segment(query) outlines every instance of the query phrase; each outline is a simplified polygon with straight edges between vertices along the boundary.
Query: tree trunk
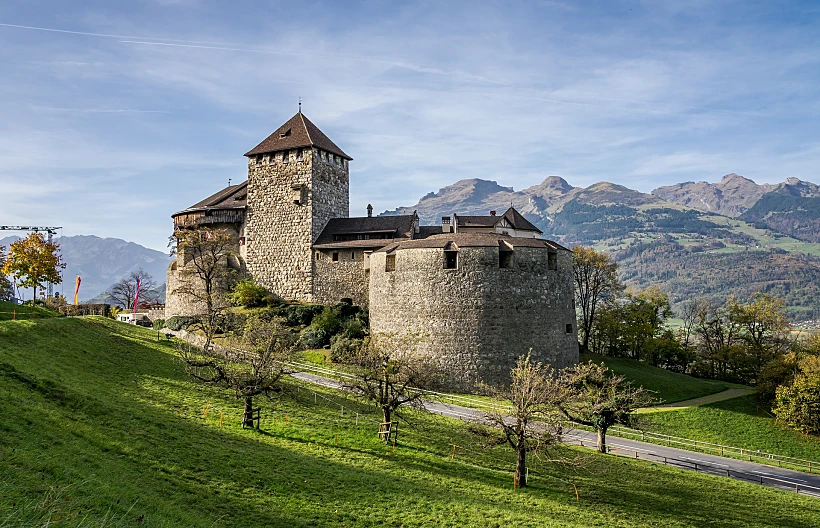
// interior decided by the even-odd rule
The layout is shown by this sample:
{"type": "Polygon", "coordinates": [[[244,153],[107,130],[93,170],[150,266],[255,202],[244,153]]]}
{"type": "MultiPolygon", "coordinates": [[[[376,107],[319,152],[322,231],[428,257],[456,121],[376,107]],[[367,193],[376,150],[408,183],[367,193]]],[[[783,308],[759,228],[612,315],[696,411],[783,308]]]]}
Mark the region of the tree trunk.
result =
{"type": "Polygon", "coordinates": [[[383,416],[383,423],[389,424],[385,426],[390,433],[382,436],[382,438],[385,442],[389,444],[391,440],[391,436],[395,434],[395,431],[392,430],[392,426],[391,422],[392,414],[391,409],[387,406],[382,406],[383,416]]]}
{"type": "Polygon", "coordinates": [[[253,409],[253,398],[250,396],[246,396],[245,399],[243,417],[243,427],[247,427],[254,428],[253,409]]]}
{"type": "Polygon", "coordinates": [[[597,431],[597,450],[602,453],[607,453],[606,440],[606,428],[601,427],[597,431]]]}
{"type": "Polygon", "coordinates": [[[515,480],[517,487],[521,488],[527,486],[526,457],[526,447],[519,447],[517,450],[517,457],[515,475],[515,480]]]}

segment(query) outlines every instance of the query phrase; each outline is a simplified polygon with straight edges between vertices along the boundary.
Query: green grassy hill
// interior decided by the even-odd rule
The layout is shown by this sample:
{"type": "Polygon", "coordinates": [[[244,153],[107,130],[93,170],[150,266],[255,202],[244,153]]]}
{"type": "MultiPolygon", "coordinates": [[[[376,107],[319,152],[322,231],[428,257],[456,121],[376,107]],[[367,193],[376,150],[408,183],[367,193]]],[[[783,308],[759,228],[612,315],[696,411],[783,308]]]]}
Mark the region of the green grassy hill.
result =
{"type": "Polygon", "coordinates": [[[677,411],[643,414],[642,418],[647,421],[650,431],[707,442],[752,450],[756,450],[808,460],[820,462],[820,440],[815,437],[807,437],[795,431],[777,425],[767,407],[758,400],[756,396],[752,395],[677,411]]]}
{"type": "Polygon", "coordinates": [[[239,423],[240,406],[231,393],[194,383],[186,377],[170,342],[156,340],[156,332],[99,318],[64,318],[0,323],[0,526],[407,526],[817,526],[820,522],[820,501],[740,482],[576,449],[585,468],[574,473],[534,460],[529,489],[512,490],[512,456],[503,446],[485,451],[472,442],[459,422],[419,413],[410,415],[412,426],[403,423],[396,451],[376,441],[372,411],[338,393],[293,385],[291,395],[273,402],[262,401],[262,431],[242,430],[239,423]],[[578,484],[578,502],[571,483],[578,484]]]}
{"type": "Polygon", "coordinates": [[[617,358],[588,353],[583,353],[580,361],[592,361],[596,363],[603,363],[614,372],[619,375],[623,375],[637,386],[642,386],[657,393],[657,397],[661,398],[667,403],[677,402],[720,392],[731,387],[741,387],[739,385],[713,380],[701,379],[655,367],[635,360],[624,358],[617,358]]]}
{"type": "Polygon", "coordinates": [[[63,317],[58,312],[50,310],[40,306],[18,305],[5,301],[0,301],[0,321],[17,319],[22,320],[57,317],[63,317]]]}

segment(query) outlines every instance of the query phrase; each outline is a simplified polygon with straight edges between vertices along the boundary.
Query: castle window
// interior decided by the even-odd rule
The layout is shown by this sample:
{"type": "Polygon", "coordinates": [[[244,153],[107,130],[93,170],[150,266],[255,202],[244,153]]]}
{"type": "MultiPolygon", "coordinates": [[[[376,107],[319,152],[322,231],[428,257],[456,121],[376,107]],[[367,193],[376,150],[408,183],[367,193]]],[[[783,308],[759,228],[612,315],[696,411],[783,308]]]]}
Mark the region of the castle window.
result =
{"type": "Polygon", "coordinates": [[[292,199],[294,204],[299,205],[303,203],[303,186],[300,184],[295,184],[291,186],[292,192],[292,199]]]}
{"type": "Polygon", "coordinates": [[[444,269],[457,269],[457,257],[458,251],[444,251],[444,269]]]}
{"type": "Polygon", "coordinates": [[[567,334],[571,334],[573,331],[573,326],[571,323],[567,323],[569,324],[566,324],[566,332],[567,334]]]}
{"type": "Polygon", "coordinates": [[[396,269],[396,258],[395,254],[393,255],[387,255],[386,258],[386,262],[385,271],[390,272],[395,271],[396,269]]]}
{"type": "Polygon", "coordinates": [[[320,260],[320,252],[316,252],[315,255],[315,260],[320,260]]]}
{"type": "Polygon", "coordinates": [[[261,167],[262,165],[262,160],[263,156],[262,155],[258,155],[255,157],[255,161],[256,167],[261,167]]]}
{"type": "Polygon", "coordinates": [[[298,161],[302,161],[303,159],[303,149],[297,149],[296,154],[296,160],[298,161]]]}
{"type": "Polygon", "coordinates": [[[285,150],[287,151],[283,151],[282,156],[282,162],[284,163],[288,163],[289,159],[289,151],[285,150]]]}
{"type": "Polygon", "coordinates": [[[499,251],[499,268],[506,269],[512,269],[514,266],[514,251],[499,251]]]}
{"type": "Polygon", "coordinates": [[[332,261],[334,262],[338,262],[339,260],[339,253],[337,252],[333,252],[332,257],[332,261]]]}
{"type": "Polygon", "coordinates": [[[355,260],[355,252],[351,252],[351,260],[355,260]]]}
{"type": "Polygon", "coordinates": [[[548,252],[548,270],[558,270],[557,253],[548,252]]]}

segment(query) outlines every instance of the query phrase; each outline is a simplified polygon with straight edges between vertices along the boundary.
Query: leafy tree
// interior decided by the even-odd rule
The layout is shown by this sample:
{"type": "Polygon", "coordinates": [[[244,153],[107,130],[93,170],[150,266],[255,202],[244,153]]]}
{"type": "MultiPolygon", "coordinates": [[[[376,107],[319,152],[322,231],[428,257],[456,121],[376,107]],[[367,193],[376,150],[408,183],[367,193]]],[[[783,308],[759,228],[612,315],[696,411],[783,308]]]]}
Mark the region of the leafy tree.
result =
{"type": "Polygon", "coordinates": [[[112,304],[119,306],[127,310],[133,307],[137,292],[137,281],[140,281],[140,299],[147,303],[155,303],[158,299],[158,295],[156,290],[157,286],[152,276],[141,268],[137,270],[130,272],[129,276],[118,281],[109,288],[106,293],[112,304]]]}
{"type": "Polygon", "coordinates": [[[180,355],[185,362],[189,373],[195,378],[203,382],[221,385],[231,389],[235,392],[236,397],[245,401],[242,422],[244,426],[253,426],[253,398],[262,394],[269,397],[282,391],[281,380],[282,376],[287,373],[287,363],[294,358],[297,348],[296,335],[277,320],[254,316],[248,318],[245,326],[240,336],[232,336],[227,339],[225,346],[195,347],[186,343],[180,346],[180,355]]]}
{"type": "MultiPolygon", "coordinates": [[[[0,300],[6,301],[10,300],[13,295],[13,289],[11,284],[4,272],[0,271],[0,300]]],[[[5,246],[0,246],[0,270],[4,270],[6,259],[6,250],[5,246]]]]}
{"type": "Polygon", "coordinates": [[[59,245],[49,241],[40,233],[31,233],[27,238],[13,242],[10,246],[8,255],[0,273],[13,276],[20,286],[26,288],[30,287],[34,289],[34,297],[35,303],[37,298],[37,289],[44,287],[46,283],[58,284],[62,282],[60,271],[66,267],[59,253],[59,245]]]}
{"type": "Polygon", "coordinates": [[[798,371],[791,382],[776,389],[775,403],[772,410],[778,421],[807,435],[812,434],[820,434],[820,356],[807,356],[798,362],[798,371]]]}
{"type": "Polygon", "coordinates": [[[579,311],[579,334],[581,338],[581,348],[584,352],[589,350],[589,341],[596,319],[596,312],[602,304],[625,288],[618,279],[617,272],[617,265],[610,255],[597,252],[591,247],[576,246],[572,250],[572,254],[575,288],[576,306],[579,311]]]}
{"type": "Polygon", "coordinates": [[[746,380],[754,382],[765,365],[774,359],[786,349],[789,326],[785,311],[785,301],[768,294],[756,293],[748,304],[742,304],[732,297],[727,303],[730,319],[741,328],[740,338],[746,343],[744,365],[746,372],[743,376],[746,380]]]}
{"type": "Polygon", "coordinates": [[[634,412],[639,408],[657,403],[651,392],[641,387],[635,387],[622,376],[615,375],[602,364],[598,365],[590,361],[563,370],[559,375],[558,383],[564,390],[562,398],[557,405],[560,412],[570,421],[593,428],[597,433],[597,447],[600,452],[606,452],[606,433],[611,426],[618,424],[631,426],[636,424],[634,412]]]}
{"type": "Polygon", "coordinates": [[[398,410],[405,406],[421,408],[423,394],[419,389],[430,389],[436,387],[440,381],[438,365],[431,357],[417,353],[415,350],[423,337],[414,333],[405,334],[376,334],[365,339],[362,345],[355,350],[351,359],[351,378],[343,381],[343,385],[349,390],[372,403],[381,410],[383,423],[390,423],[395,416],[401,417],[398,410]]]}
{"type": "MultiPolygon", "coordinates": [[[[556,404],[567,399],[566,388],[557,382],[554,371],[547,365],[532,362],[529,354],[520,357],[511,372],[511,383],[507,387],[490,391],[495,397],[510,402],[510,407],[492,411],[486,414],[487,423],[502,432],[502,442],[506,442],[516,453],[515,481],[518,487],[527,487],[527,455],[532,453],[537,455],[539,451],[559,443],[561,430],[560,419],[556,412],[556,404]]],[[[474,428],[475,432],[483,432],[474,428]]]]}

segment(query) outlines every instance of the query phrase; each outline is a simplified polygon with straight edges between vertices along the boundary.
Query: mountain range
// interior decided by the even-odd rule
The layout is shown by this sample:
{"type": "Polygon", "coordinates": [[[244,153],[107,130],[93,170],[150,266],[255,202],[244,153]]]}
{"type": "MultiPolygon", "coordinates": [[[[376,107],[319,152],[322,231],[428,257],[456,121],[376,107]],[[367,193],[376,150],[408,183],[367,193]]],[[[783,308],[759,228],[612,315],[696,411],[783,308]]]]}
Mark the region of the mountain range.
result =
{"type": "MultiPolygon", "coordinates": [[[[158,284],[164,283],[167,267],[172,259],[168,254],[144,247],[138,244],[114,238],[102,238],[91,235],[59,237],[54,239],[60,246],[61,255],[67,267],[62,271],[63,284],[55,286],[55,291],[61,291],[69,300],[73,295],[74,279],[78,274],[82,279],[80,293],[80,300],[95,298],[100,301],[99,295],[120,279],[126,277],[133,271],[142,268],[151,275],[158,284]]],[[[20,238],[16,236],[0,239],[0,246],[5,246],[8,251],[9,244],[20,238]]],[[[31,291],[27,291],[27,298],[31,297],[31,291]]]]}
{"type": "Polygon", "coordinates": [[[579,244],[590,245],[614,255],[627,286],[638,287],[657,285],[667,292],[675,305],[698,295],[724,299],[731,295],[746,297],[758,291],[769,292],[786,298],[792,316],[802,319],[820,317],[820,241],[820,185],[791,178],[779,184],[759,184],[738,174],[727,174],[718,183],[688,182],[659,188],[646,193],[608,182],[600,182],[585,188],[572,186],[562,178],[550,175],[540,184],[518,191],[489,180],[465,179],[426,195],[416,204],[381,213],[387,215],[418,213],[424,224],[439,224],[441,217],[455,213],[466,215],[487,215],[490,210],[503,210],[512,205],[543,231],[545,236],[568,246],[579,244]]]}
{"type": "MultiPolygon", "coordinates": [[[[724,299],[731,295],[746,297],[761,290],[786,298],[791,315],[798,319],[820,319],[820,185],[790,177],[782,183],[759,185],[744,176],[729,173],[717,183],[689,182],[657,188],[648,194],[609,182],[600,182],[587,187],[575,187],[559,176],[549,176],[540,183],[519,191],[490,180],[465,179],[423,196],[415,205],[385,211],[382,215],[418,213],[423,224],[433,225],[455,212],[462,215],[488,215],[490,210],[503,211],[512,204],[550,238],[570,247],[577,244],[590,245],[612,254],[627,285],[636,289],[655,284],[668,293],[674,305],[699,296],[724,299]]],[[[67,267],[63,274],[64,284],[57,289],[70,298],[76,274],[82,277],[81,299],[101,300],[100,294],[117,281],[142,266],[161,285],[171,258],[166,254],[124,240],[86,235],[58,238],[67,267]]],[[[0,238],[0,245],[7,245],[18,237],[0,238]]]]}

